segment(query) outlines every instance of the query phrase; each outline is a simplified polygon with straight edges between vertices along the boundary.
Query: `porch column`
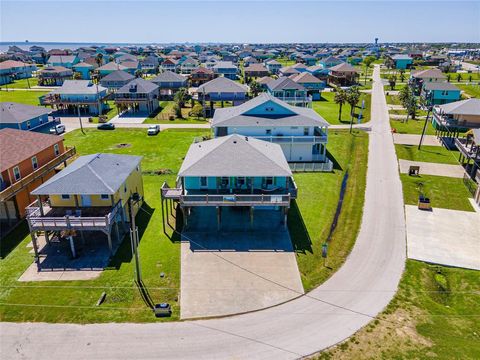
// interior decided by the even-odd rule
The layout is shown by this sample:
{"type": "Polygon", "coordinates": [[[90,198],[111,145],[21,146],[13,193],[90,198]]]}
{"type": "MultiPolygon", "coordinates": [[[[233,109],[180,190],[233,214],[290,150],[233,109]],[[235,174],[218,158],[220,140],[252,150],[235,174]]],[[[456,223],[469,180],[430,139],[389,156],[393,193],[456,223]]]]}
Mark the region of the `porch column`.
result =
{"type": "Polygon", "coordinates": [[[287,229],[287,225],[288,211],[288,207],[285,206],[284,209],[284,228],[287,229]]]}
{"type": "Polygon", "coordinates": [[[40,213],[42,217],[44,216],[43,205],[41,199],[41,198],[38,194],[37,199],[37,200],[39,204],[40,213]]]}
{"type": "Polygon", "coordinates": [[[118,221],[115,222],[115,226],[117,241],[120,242],[120,234],[119,230],[118,221]]]}
{"type": "Polygon", "coordinates": [[[250,206],[250,225],[251,229],[253,229],[254,221],[254,207],[252,206],[250,206]]]}
{"type": "Polygon", "coordinates": [[[74,258],[76,258],[76,253],[74,243],[73,236],[70,235],[68,238],[69,238],[70,247],[71,249],[73,259],[74,258]]]}
{"type": "Polygon", "coordinates": [[[216,208],[217,212],[217,230],[219,231],[221,227],[221,207],[217,206],[216,208]]]}
{"type": "Polygon", "coordinates": [[[33,231],[29,234],[31,235],[32,243],[34,251],[35,256],[34,257],[35,264],[36,262],[38,270],[40,265],[39,260],[39,256],[37,240],[34,231],[33,231]]]}
{"type": "Polygon", "coordinates": [[[111,255],[113,254],[113,250],[112,243],[111,234],[109,230],[107,233],[107,238],[110,254],[111,255]]]}

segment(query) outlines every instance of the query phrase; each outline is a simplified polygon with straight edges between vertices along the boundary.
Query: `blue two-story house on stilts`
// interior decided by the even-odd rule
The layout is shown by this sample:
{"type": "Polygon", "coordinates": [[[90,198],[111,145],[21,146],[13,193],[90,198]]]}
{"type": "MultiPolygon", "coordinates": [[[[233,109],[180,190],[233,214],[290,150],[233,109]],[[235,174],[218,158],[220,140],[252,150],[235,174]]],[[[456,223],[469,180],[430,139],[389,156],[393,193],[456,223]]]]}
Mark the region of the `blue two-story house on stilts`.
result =
{"type": "Polygon", "coordinates": [[[297,197],[297,189],[291,170],[279,145],[249,137],[238,135],[231,135],[192,144],[187,153],[178,174],[176,187],[172,188],[165,182],[161,188],[162,211],[165,207],[164,200],[177,201],[183,213],[183,230],[211,230],[212,225],[219,230],[231,230],[232,226],[240,227],[244,229],[256,229],[264,223],[277,229],[280,224],[286,228],[287,222],[287,214],[291,200],[297,197]]]}
{"type": "Polygon", "coordinates": [[[280,100],[269,94],[264,93],[239,106],[221,109],[217,109],[212,120],[212,128],[216,137],[220,137],[235,134],[253,137],[280,145],[288,162],[329,162],[326,152],[328,137],[327,132],[329,123],[312,109],[292,106],[280,100]]]}

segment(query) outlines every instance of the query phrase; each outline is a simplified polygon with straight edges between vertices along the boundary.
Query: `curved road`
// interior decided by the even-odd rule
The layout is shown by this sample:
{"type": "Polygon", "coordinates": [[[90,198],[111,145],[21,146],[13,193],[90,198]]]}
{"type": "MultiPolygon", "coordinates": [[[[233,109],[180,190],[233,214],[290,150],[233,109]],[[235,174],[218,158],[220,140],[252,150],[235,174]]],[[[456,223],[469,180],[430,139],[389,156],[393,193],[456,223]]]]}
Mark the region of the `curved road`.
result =
{"type": "Polygon", "coordinates": [[[1,323],[1,354],[3,358],[22,358],[75,359],[80,358],[103,359],[161,358],[174,359],[216,359],[235,358],[290,359],[308,355],[335,344],[349,337],[366,324],[386,306],[395,294],[404,266],[406,250],[404,211],[402,193],[383,89],[378,66],[374,69],[371,127],[365,208],[360,232],[356,243],[344,266],[325,283],[307,295],[277,307],[253,313],[228,318],[174,323],[74,325],[61,324],[23,323],[19,324],[1,323]]]}

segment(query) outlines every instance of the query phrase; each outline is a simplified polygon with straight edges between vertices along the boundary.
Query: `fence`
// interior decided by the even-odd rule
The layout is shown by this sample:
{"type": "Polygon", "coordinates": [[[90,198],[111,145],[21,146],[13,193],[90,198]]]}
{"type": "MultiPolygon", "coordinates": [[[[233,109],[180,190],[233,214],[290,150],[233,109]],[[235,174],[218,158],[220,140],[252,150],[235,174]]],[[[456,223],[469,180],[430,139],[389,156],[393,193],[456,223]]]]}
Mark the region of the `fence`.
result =
{"type": "Polygon", "coordinates": [[[294,172],[332,172],[333,170],[333,162],[329,159],[327,159],[327,162],[319,162],[305,163],[307,162],[299,163],[289,163],[290,169],[294,172]]]}

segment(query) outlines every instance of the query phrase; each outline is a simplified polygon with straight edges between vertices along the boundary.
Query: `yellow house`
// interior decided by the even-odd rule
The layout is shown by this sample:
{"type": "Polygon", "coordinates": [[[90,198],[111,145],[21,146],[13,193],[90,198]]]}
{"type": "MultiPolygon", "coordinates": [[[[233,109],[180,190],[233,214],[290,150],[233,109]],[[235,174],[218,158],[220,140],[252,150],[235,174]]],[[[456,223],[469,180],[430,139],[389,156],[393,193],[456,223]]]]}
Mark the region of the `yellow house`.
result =
{"type": "Polygon", "coordinates": [[[47,242],[52,232],[63,232],[70,240],[74,257],[75,253],[73,236],[79,234],[83,237],[83,231],[101,231],[106,234],[110,251],[113,252],[112,231],[116,235],[115,240],[119,243],[121,239],[121,233],[126,232],[131,216],[129,204],[133,202],[132,211],[134,217],[141,206],[144,192],[140,164],[142,157],[136,156],[99,153],[80,157],[67,167],[30,193],[37,196],[37,201],[27,208],[27,218],[36,251],[35,231],[45,231],[47,242]],[[141,200],[131,201],[133,194],[138,194],[141,200]]]}

